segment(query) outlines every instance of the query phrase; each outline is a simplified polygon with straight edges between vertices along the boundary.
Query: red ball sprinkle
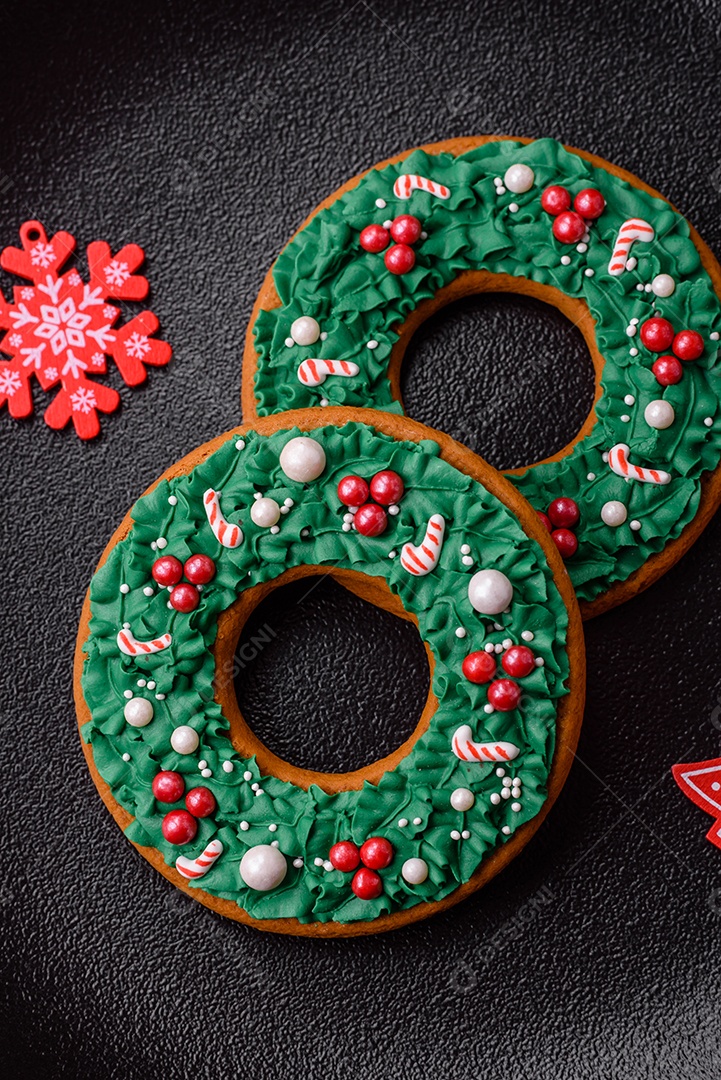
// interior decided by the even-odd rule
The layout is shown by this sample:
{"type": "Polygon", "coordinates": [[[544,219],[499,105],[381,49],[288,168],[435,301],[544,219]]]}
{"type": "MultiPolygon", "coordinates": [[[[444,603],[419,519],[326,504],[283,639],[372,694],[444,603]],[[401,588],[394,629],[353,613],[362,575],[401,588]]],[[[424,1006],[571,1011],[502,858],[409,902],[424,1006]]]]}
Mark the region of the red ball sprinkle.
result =
{"type": "Polygon", "coordinates": [[[509,648],[503,655],[501,659],[501,663],[504,670],[507,674],[516,678],[522,678],[530,674],[535,668],[535,659],[532,650],[526,646],[518,646],[517,645],[509,648]]]}
{"type": "Polygon", "coordinates": [[[365,866],[373,870],[383,869],[390,865],[393,859],[394,851],[392,844],[386,839],[381,837],[373,837],[366,840],[360,849],[360,859],[365,866]]]}
{"type": "Polygon", "coordinates": [[[493,654],[482,651],[476,651],[468,655],[464,660],[462,666],[463,674],[467,680],[475,684],[482,684],[487,682],[492,678],[496,671],[496,662],[493,654]]]}
{"type": "Polygon", "coordinates": [[[340,480],[337,490],[338,497],[342,505],[360,507],[365,503],[369,495],[369,487],[367,483],[363,478],[353,475],[348,475],[340,480]]]}
{"type": "Polygon", "coordinates": [[[399,244],[412,245],[420,238],[422,227],[420,220],[416,217],[411,215],[400,215],[393,220],[390,229],[390,233],[394,241],[399,244]]]}
{"type": "Polygon", "coordinates": [[[360,243],[362,248],[371,253],[379,253],[387,247],[390,241],[390,235],[389,230],[378,224],[372,224],[365,227],[360,234],[360,243]]]}
{"type": "Polygon", "coordinates": [[[183,567],[181,562],[175,556],[167,555],[156,560],[153,565],[151,570],[152,576],[156,582],[162,586],[172,586],[179,582],[183,574],[183,567]]]}
{"type": "Polygon", "coordinates": [[[181,774],[173,771],[161,771],[155,777],[152,783],[152,789],[154,797],[159,801],[165,803],[171,803],[179,801],[182,797],[185,790],[185,783],[181,774]]]}
{"type": "Polygon", "coordinates": [[[683,376],[683,368],[681,363],[675,356],[667,355],[658,358],[653,364],[651,369],[656,378],[658,383],[663,386],[674,385],[678,383],[683,376]]]}
{"type": "Polygon", "coordinates": [[[387,514],[383,508],[373,503],[367,503],[359,508],[353,519],[353,523],[357,531],[362,535],[368,537],[376,537],[382,534],[385,530],[387,526],[387,514]]]}
{"type": "Polygon", "coordinates": [[[395,244],[386,251],[384,258],[386,268],[392,273],[398,275],[403,275],[411,270],[415,264],[415,254],[412,248],[405,244],[395,244]]]}
{"type": "Polygon", "coordinates": [[[194,817],[187,810],[177,809],[166,813],[162,823],[162,830],[164,838],[171,844],[182,845],[189,843],[196,837],[198,825],[194,817]]]}
{"type": "Polygon", "coordinates": [[[558,528],[550,534],[564,560],[574,555],[578,548],[578,541],[576,535],[566,528],[558,528]]]}
{"type": "Polygon", "coordinates": [[[498,711],[503,712],[511,711],[517,707],[520,701],[521,695],[521,689],[518,684],[506,678],[496,680],[490,684],[487,694],[489,703],[498,711]]]}
{"type": "Polygon", "coordinates": [[[550,214],[556,216],[569,210],[571,206],[571,197],[569,192],[565,187],[558,185],[553,185],[546,188],[542,194],[541,199],[541,204],[543,209],[550,214]]]}
{"type": "Polygon", "coordinates": [[[375,501],[383,506],[387,506],[399,503],[404,495],[404,483],[399,474],[391,470],[383,470],[374,475],[370,483],[370,494],[375,501]]]}
{"type": "Polygon", "coordinates": [[[352,872],[359,866],[360,860],[360,853],[358,848],[352,841],[341,841],[334,844],[331,848],[329,854],[329,859],[335,869],[345,872],[352,872]]]}
{"type": "Polygon", "coordinates": [[[536,511],[539,520],[549,533],[552,531],[552,525],[550,520],[546,513],[540,511],[536,511]]]}
{"type": "Polygon", "coordinates": [[[574,209],[578,213],[586,220],[595,220],[600,217],[605,207],[605,201],[600,191],[594,188],[587,188],[578,193],[574,200],[574,209]]]}
{"type": "Polygon", "coordinates": [[[189,613],[196,609],[200,600],[200,595],[195,585],[182,583],[175,587],[170,594],[169,599],[170,603],[175,610],[182,613],[189,613]]]}
{"type": "Polygon", "coordinates": [[[654,352],[662,352],[670,347],[674,339],[674,333],[672,325],[668,320],[658,317],[654,317],[647,320],[641,325],[640,332],[641,341],[646,348],[654,352]]]}
{"type": "Polygon", "coordinates": [[[571,528],[578,524],[580,517],[580,512],[577,503],[571,498],[562,496],[553,500],[548,508],[548,516],[553,526],[557,528],[571,528]]]}
{"type": "Polygon", "coordinates": [[[673,339],[672,347],[673,351],[678,358],[684,361],[692,361],[697,359],[702,355],[704,348],[704,341],[702,337],[698,332],[691,330],[681,330],[673,339]]]}
{"type": "Polygon", "coordinates": [[[381,876],[374,871],[365,867],[363,867],[355,873],[351,883],[351,887],[356,896],[364,900],[371,900],[380,896],[383,890],[381,876]]]}
{"type": "Polygon", "coordinates": [[[185,800],[186,809],[197,818],[206,818],[215,812],[217,803],[214,796],[208,788],[202,787],[196,787],[187,793],[185,800]]]}
{"type": "Polygon", "coordinates": [[[555,218],[552,228],[553,234],[558,241],[567,244],[574,244],[581,240],[586,231],[586,225],[582,217],[573,211],[568,211],[560,214],[555,218]]]}
{"type": "Polygon", "coordinates": [[[203,554],[197,554],[190,557],[184,564],[184,574],[188,581],[195,585],[206,584],[212,580],[216,573],[216,569],[214,560],[208,556],[203,554]]]}

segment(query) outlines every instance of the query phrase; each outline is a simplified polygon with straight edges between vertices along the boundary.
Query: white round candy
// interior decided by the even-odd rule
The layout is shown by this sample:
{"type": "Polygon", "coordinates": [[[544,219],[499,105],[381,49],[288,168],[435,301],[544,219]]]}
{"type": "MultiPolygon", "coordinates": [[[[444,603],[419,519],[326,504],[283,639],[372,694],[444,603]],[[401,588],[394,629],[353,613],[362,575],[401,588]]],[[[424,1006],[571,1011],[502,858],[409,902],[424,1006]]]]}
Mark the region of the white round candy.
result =
{"type": "Polygon", "coordinates": [[[669,274],[660,274],[655,277],[651,283],[651,288],[654,294],[659,297],[667,297],[673,294],[675,290],[675,281],[669,274]]]}
{"type": "Polygon", "coordinates": [[[627,518],[627,510],[623,503],[616,500],[605,502],[601,509],[601,517],[604,523],[613,527],[617,527],[623,524],[627,518]]]}
{"type": "Polygon", "coordinates": [[[403,863],[401,871],[404,880],[411,884],[421,884],[427,879],[429,871],[428,865],[425,860],[418,858],[410,858],[403,863]]]}
{"type": "Polygon", "coordinates": [[[510,166],[506,171],[504,175],[504,184],[507,190],[515,194],[520,194],[529,190],[533,185],[535,177],[534,172],[528,165],[517,163],[510,166]]]}
{"type": "Polygon", "coordinates": [[[453,809],[460,811],[466,811],[472,808],[475,802],[475,797],[472,791],[466,788],[457,788],[452,793],[450,797],[450,802],[453,809]]]}
{"type": "Polygon", "coordinates": [[[239,870],[242,881],[249,887],[257,891],[264,892],[270,891],[282,883],[287,873],[287,863],[285,857],[278,848],[263,844],[248,849],[241,860],[239,870]]]}
{"type": "Polygon", "coordinates": [[[183,754],[189,754],[194,752],[197,748],[199,744],[199,737],[197,732],[188,725],[181,725],[172,732],[170,740],[172,748],[178,753],[183,754]]]}
{"type": "Polygon", "coordinates": [[[317,479],[325,469],[326,461],[325,451],[317,441],[307,436],[299,436],[289,441],[284,447],[280,455],[280,464],[283,471],[288,478],[297,482],[306,483],[317,479]]]}
{"type": "Polygon", "coordinates": [[[153,719],[154,711],[153,706],[150,700],[139,697],[127,701],[124,708],[124,716],[127,723],[134,727],[140,728],[146,726],[153,719]]]}
{"type": "Polygon", "coordinates": [[[498,614],[504,611],[510,605],[513,595],[513,587],[507,576],[499,571],[490,569],[478,571],[471,579],[468,588],[469,599],[474,609],[480,613],[489,615],[498,614]]]}
{"type": "Polygon", "coordinates": [[[280,508],[278,504],[273,498],[263,497],[253,502],[250,512],[251,518],[255,524],[261,527],[269,528],[278,522],[280,515],[280,508]]]}
{"type": "Polygon", "coordinates": [[[292,323],[290,330],[290,335],[295,343],[302,346],[312,345],[320,338],[320,327],[317,321],[313,318],[309,316],[301,316],[292,323]]]}
{"type": "Polygon", "coordinates": [[[648,404],[644,411],[644,418],[647,424],[651,427],[658,430],[664,430],[671,426],[675,419],[675,412],[673,407],[670,402],[662,399],[656,399],[648,404]]]}

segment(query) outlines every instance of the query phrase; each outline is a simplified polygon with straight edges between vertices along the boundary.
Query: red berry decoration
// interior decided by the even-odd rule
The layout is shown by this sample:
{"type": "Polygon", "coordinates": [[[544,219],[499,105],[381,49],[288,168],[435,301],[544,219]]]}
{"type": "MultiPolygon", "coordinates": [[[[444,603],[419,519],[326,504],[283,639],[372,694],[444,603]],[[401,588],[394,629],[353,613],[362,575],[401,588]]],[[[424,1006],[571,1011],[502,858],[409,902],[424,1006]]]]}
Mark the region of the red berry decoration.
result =
{"type": "Polygon", "coordinates": [[[170,603],[175,610],[182,613],[189,613],[196,609],[200,600],[200,596],[198,590],[195,585],[182,583],[173,588],[169,598],[170,603]]]}
{"type": "Polygon", "coordinates": [[[337,490],[338,497],[343,505],[359,507],[365,503],[369,495],[369,487],[366,481],[358,476],[350,475],[345,477],[339,482],[337,490]]]}
{"type": "Polygon", "coordinates": [[[543,209],[550,214],[556,216],[569,210],[571,206],[571,195],[565,187],[558,185],[553,185],[546,188],[542,194],[541,199],[541,204],[543,209]]]}
{"type": "Polygon", "coordinates": [[[420,220],[416,217],[411,215],[400,215],[393,220],[390,229],[390,233],[394,241],[399,244],[412,245],[420,238],[422,227],[420,220]]]}
{"type": "Polygon", "coordinates": [[[462,666],[462,670],[464,675],[467,680],[475,684],[482,684],[487,682],[492,678],[496,671],[496,662],[493,654],[482,651],[477,651],[468,655],[464,660],[462,666]]]}
{"type": "Polygon", "coordinates": [[[184,564],[184,574],[188,581],[195,585],[203,585],[209,583],[215,575],[216,571],[214,560],[208,556],[203,554],[197,554],[190,557],[184,564]]]}
{"type": "Polygon", "coordinates": [[[489,702],[497,711],[504,712],[511,711],[517,707],[520,701],[521,695],[521,689],[518,684],[508,679],[498,679],[491,683],[487,693],[489,702]]]}
{"type": "Polygon", "coordinates": [[[698,332],[691,330],[682,330],[674,337],[672,345],[673,351],[678,358],[684,361],[692,361],[697,359],[702,355],[704,348],[704,342],[702,337],[698,332]]]}
{"type": "Polygon", "coordinates": [[[654,317],[647,320],[641,325],[640,332],[641,341],[646,348],[653,352],[662,352],[671,347],[674,337],[673,327],[668,320],[658,317],[654,317]]]}
{"type": "Polygon", "coordinates": [[[386,268],[392,273],[398,275],[403,275],[411,270],[415,264],[415,254],[412,248],[405,244],[393,244],[386,252],[384,259],[386,268]]]}
{"type": "Polygon", "coordinates": [[[359,508],[353,519],[353,523],[357,531],[362,535],[368,537],[376,537],[382,534],[385,530],[387,526],[387,515],[383,508],[373,503],[367,503],[359,508]]]}
{"type": "Polygon", "coordinates": [[[605,207],[605,201],[601,193],[597,189],[591,188],[587,188],[578,193],[574,200],[574,210],[586,220],[595,220],[600,217],[605,207]]]}
{"type": "Polygon", "coordinates": [[[552,531],[552,524],[549,517],[544,512],[540,511],[536,511],[538,516],[539,520],[549,533],[552,531]]]}
{"type": "Polygon", "coordinates": [[[389,230],[378,224],[372,224],[365,227],[360,234],[360,243],[362,248],[371,253],[379,253],[387,247],[390,241],[390,235],[389,230]]]}
{"type": "Polygon", "coordinates": [[[351,885],[352,890],[360,899],[367,900],[371,900],[380,896],[383,890],[381,876],[374,871],[365,867],[361,867],[355,874],[352,880],[351,885]]]}
{"type": "Polygon", "coordinates": [[[530,674],[535,669],[535,660],[533,652],[526,646],[512,646],[502,656],[501,663],[504,670],[507,674],[516,678],[522,678],[530,674]]]}
{"type": "Polygon", "coordinates": [[[164,803],[171,803],[179,801],[182,797],[185,790],[185,783],[181,774],[173,771],[161,771],[155,777],[152,783],[152,789],[155,799],[164,803]]]}
{"type": "Polygon", "coordinates": [[[217,803],[214,796],[208,788],[202,787],[197,787],[188,792],[185,798],[185,804],[188,811],[196,818],[206,818],[215,812],[217,803]]]}
{"type": "Polygon", "coordinates": [[[568,497],[559,497],[552,501],[548,508],[548,516],[553,526],[557,528],[571,528],[578,524],[580,517],[580,513],[577,503],[572,499],[568,497]]]}
{"type": "Polygon", "coordinates": [[[393,859],[394,851],[392,844],[386,839],[381,837],[372,837],[365,841],[360,850],[360,859],[365,866],[373,870],[383,869],[390,865],[393,859]]]}
{"type": "Polygon", "coordinates": [[[653,364],[651,369],[656,378],[658,383],[663,386],[674,385],[680,381],[683,375],[683,368],[681,362],[674,356],[667,355],[659,358],[653,364]]]}
{"type": "Polygon", "coordinates": [[[569,558],[575,554],[578,548],[578,540],[574,533],[565,528],[557,528],[550,534],[564,560],[569,558]]]}
{"type": "Polygon", "coordinates": [[[404,483],[399,474],[391,470],[384,470],[375,474],[370,483],[370,494],[375,501],[383,506],[387,506],[399,503],[404,495],[404,483]]]}
{"type": "Polygon", "coordinates": [[[360,865],[360,853],[358,848],[352,841],[340,841],[332,846],[329,853],[329,859],[335,869],[345,872],[352,872],[360,865]]]}
{"type": "Polygon", "coordinates": [[[172,586],[179,582],[183,574],[183,566],[178,559],[170,555],[166,555],[156,560],[151,570],[152,576],[156,582],[162,586],[172,586]]]}
{"type": "Polygon", "coordinates": [[[568,211],[560,214],[555,218],[552,228],[553,234],[558,241],[567,244],[574,244],[581,240],[586,231],[586,225],[582,217],[573,211],[568,211]]]}
{"type": "Polygon", "coordinates": [[[192,841],[197,833],[197,823],[193,815],[186,810],[178,809],[167,812],[162,823],[162,830],[164,838],[170,843],[177,845],[183,845],[192,841]]]}

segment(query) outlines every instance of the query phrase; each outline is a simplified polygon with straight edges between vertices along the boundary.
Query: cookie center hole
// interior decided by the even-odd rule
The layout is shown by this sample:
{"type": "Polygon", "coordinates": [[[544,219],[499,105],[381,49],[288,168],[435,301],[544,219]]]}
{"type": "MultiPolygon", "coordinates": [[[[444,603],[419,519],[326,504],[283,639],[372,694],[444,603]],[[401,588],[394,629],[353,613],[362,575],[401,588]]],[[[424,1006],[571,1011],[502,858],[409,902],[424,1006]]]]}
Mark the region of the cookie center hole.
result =
{"type": "Polygon", "coordinates": [[[337,774],[362,768],[393,752],[414,732],[429,694],[430,674],[426,653],[415,625],[363,600],[328,577],[308,578],[279,587],[261,602],[245,625],[236,649],[235,691],[241,712],[256,736],[274,753],[296,767],[337,774]]]}
{"type": "Polygon", "coordinates": [[[469,296],[443,308],[420,326],[409,344],[401,370],[401,388],[407,414],[455,437],[499,469],[520,468],[560,452],[578,433],[593,407],[596,373],[582,333],[558,309],[530,297],[491,293],[469,296]]]}

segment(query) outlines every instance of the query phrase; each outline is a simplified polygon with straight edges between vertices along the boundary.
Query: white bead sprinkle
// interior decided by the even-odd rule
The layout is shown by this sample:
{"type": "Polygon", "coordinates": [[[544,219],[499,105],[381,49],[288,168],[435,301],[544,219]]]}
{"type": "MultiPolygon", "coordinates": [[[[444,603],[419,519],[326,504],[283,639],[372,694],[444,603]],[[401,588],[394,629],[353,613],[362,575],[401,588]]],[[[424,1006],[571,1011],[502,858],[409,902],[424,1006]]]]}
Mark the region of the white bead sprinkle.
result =
{"type": "Polygon", "coordinates": [[[383,198],[378,198],[374,201],[377,208],[382,209],[386,207],[387,203],[383,198]]]}
{"type": "Polygon", "coordinates": [[[545,664],[544,658],[540,657],[536,657],[534,663],[535,661],[535,666],[539,667],[543,667],[545,664]]]}
{"type": "Polygon", "coordinates": [[[391,550],[388,554],[388,558],[392,560],[396,558],[397,554],[396,550],[391,550]]]}
{"type": "Polygon", "coordinates": [[[517,203],[513,202],[514,203],[510,203],[508,208],[511,213],[515,213],[518,212],[519,207],[517,203]]]}
{"type": "Polygon", "coordinates": [[[587,243],[580,242],[582,243],[577,244],[576,248],[577,252],[581,253],[585,253],[588,249],[587,243]]]}
{"type": "Polygon", "coordinates": [[[241,831],[248,831],[250,827],[249,823],[246,821],[241,821],[240,823],[240,827],[241,831]]]}
{"type": "Polygon", "coordinates": [[[464,555],[462,558],[462,563],[467,566],[472,566],[474,561],[472,556],[468,555],[464,555]]]}
{"type": "Polygon", "coordinates": [[[123,594],[127,594],[130,590],[130,585],[124,583],[120,585],[120,592],[123,594]]]}
{"type": "Polygon", "coordinates": [[[495,791],[490,797],[490,802],[494,805],[498,805],[501,801],[501,796],[495,791]]]}
{"type": "Polygon", "coordinates": [[[513,802],[511,805],[511,810],[516,813],[520,812],[522,808],[520,803],[518,802],[513,802]]]}
{"type": "Polygon", "coordinates": [[[277,830],[277,824],[273,823],[272,823],[268,825],[268,830],[271,832],[276,832],[277,830]]]}
{"type": "Polygon", "coordinates": [[[629,351],[629,355],[634,357],[638,355],[638,349],[634,347],[632,347],[629,351]]]}
{"type": "Polygon", "coordinates": [[[286,347],[291,348],[295,344],[292,337],[288,337],[285,339],[285,343],[286,347]]]}
{"type": "Polygon", "coordinates": [[[151,586],[147,586],[142,589],[144,590],[143,591],[144,595],[149,597],[153,595],[154,591],[152,587],[151,586]]]}
{"type": "Polygon", "coordinates": [[[466,555],[470,553],[471,549],[469,545],[467,544],[463,544],[460,549],[462,555],[466,555]]]}
{"type": "Polygon", "coordinates": [[[587,475],[587,481],[591,481],[595,480],[596,476],[597,475],[593,472],[589,472],[587,475]]]}
{"type": "Polygon", "coordinates": [[[243,779],[246,781],[250,781],[252,778],[252,774],[251,772],[246,770],[243,775],[243,779]]]}
{"type": "Polygon", "coordinates": [[[640,530],[641,526],[641,521],[635,519],[630,522],[630,528],[634,531],[640,530]]]}
{"type": "Polygon", "coordinates": [[[127,753],[123,753],[122,758],[123,761],[127,762],[131,760],[131,758],[130,754],[126,752],[127,753]]]}
{"type": "Polygon", "coordinates": [[[711,427],[713,424],[713,418],[709,416],[705,418],[703,422],[706,427],[711,427]]]}
{"type": "Polygon", "coordinates": [[[720,334],[719,336],[719,332],[713,331],[715,332],[711,332],[709,336],[711,340],[715,341],[719,340],[720,334]]]}
{"type": "Polygon", "coordinates": [[[124,691],[124,696],[126,699],[130,699],[133,697],[133,693],[131,690],[128,690],[124,691]]]}
{"type": "Polygon", "coordinates": [[[511,830],[510,826],[505,825],[507,826],[503,826],[501,832],[505,835],[509,835],[511,834],[511,830]]]}
{"type": "Polygon", "coordinates": [[[623,423],[629,423],[631,419],[630,415],[626,414],[622,414],[620,418],[623,423]]]}
{"type": "Polygon", "coordinates": [[[627,394],[624,398],[625,405],[632,406],[635,404],[635,398],[632,394],[627,394]]]}
{"type": "Polygon", "coordinates": [[[398,825],[401,829],[402,828],[406,827],[409,823],[407,818],[403,817],[398,820],[398,825]]]}
{"type": "Polygon", "coordinates": [[[469,839],[471,835],[470,831],[468,830],[463,830],[460,836],[464,839],[469,839]]]}
{"type": "Polygon", "coordinates": [[[458,627],[455,631],[455,636],[461,639],[466,637],[466,630],[462,627],[458,627]]]}
{"type": "Polygon", "coordinates": [[[331,861],[326,859],[323,863],[323,867],[326,872],[330,872],[335,869],[331,861]]]}
{"type": "Polygon", "coordinates": [[[324,860],[320,857],[315,857],[314,860],[314,865],[318,867],[319,867],[323,866],[324,860]]]}
{"type": "Polygon", "coordinates": [[[495,710],[493,705],[489,703],[487,703],[484,707],[484,712],[489,715],[491,715],[495,710]]]}
{"type": "Polygon", "coordinates": [[[589,278],[594,276],[595,275],[595,271],[591,268],[586,268],[584,271],[584,275],[589,278]]]}
{"type": "Polygon", "coordinates": [[[378,346],[378,341],[374,339],[370,339],[367,344],[367,348],[370,350],[375,350],[378,346]]]}
{"type": "Polygon", "coordinates": [[[232,773],[234,770],[234,765],[232,761],[227,760],[223,762],[222,768],[224,772],[228,773],[232,773]]]}
{"type": "Polygon", "coordinates": [[[210,778],[212,775],[212,770],[209,768],[204,768],[201,772],[201,776],[205,778],[210,778]]]}
{"type": "Polygon", "coordinates": [[[413,820],[413,824],[417,826],[422,824],[422,819],[419,817],[415,817],[413,820]]]}
{"type": "Polygon", "coordinates": [[[157,540],[157,548],[162,550],[166,547],[168,542],[165,537],[159,537],[157,540]]]}
{"type": "Polygon", "coordinates": [[[565,255],[561,257],[561,264],[565,266],[569,265],[571,263],[571,259],[569,255],[565,255]]]}
{"type": "Polygon", "coordinates": [[[534,640],[534,636],[533,632],[527,630],[522,632],[521,636],[523,640],[529,642],[534,640]]]}
{"type": "Polygon", "coordinates": [[[160,701],[165,700],[166,696],[164,693],[159,693],[154,696],[156,696],[156,700],[160,701]]]}
{"type": "Polygon", "coordinates": [[[235,444],[235,446],[236,450],[241,451],[245,448],[245,441],[242,439],[238,439],[235,444]]]}
{"type": "Polygon", "coordinates": [[[461,833],[457,830],[451,830],[450,835],[451,839],[456,840],[460,840],[461,838],[461,833]]]}
{"type": "Polygon", "coordinates": [[[300,858],[295,858],[293,861],[293,866],[298,869],[303,867],[303,859],[299,857],[300,858]]]}

